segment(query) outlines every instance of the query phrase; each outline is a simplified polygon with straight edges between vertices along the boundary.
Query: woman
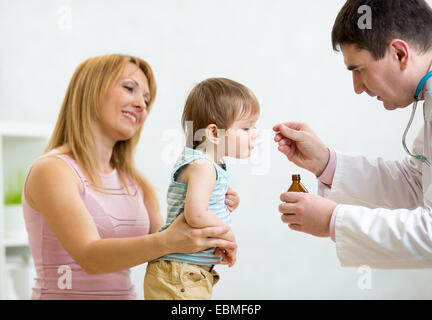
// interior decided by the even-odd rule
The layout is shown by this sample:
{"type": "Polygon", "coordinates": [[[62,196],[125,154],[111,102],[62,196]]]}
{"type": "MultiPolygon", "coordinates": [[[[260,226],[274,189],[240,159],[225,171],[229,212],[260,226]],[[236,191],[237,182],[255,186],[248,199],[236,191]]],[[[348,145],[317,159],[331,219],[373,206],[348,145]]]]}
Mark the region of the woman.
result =
{"type": "MultiPolygon", "coordinates": [[[[152,260],[167,253],[199,251],[209,247],[235,248],[236,244],[228,235],[229,228],[225,226],[200,229],[191,229],[183,218],[163,232],[155,232],[165,223],[159,213],[158,201],[150,184],[135,168],[133,156],[143,124],[155,98],[156,88],[152,70],[146,62],[138,58],[124,55],[106,55],[87,59],[77,68],[68,87],[53,134],[44,155],[35,161],[28,175],[24,189],[23,210],[29,237],[30,249],[34,259],[37,274],[32,299],[136,299],[136,294],[130,280],[129,268],[152,260]]],[[[231,210],[238,205],[238,198],[233,191],[231,196],[231,210]]]]}

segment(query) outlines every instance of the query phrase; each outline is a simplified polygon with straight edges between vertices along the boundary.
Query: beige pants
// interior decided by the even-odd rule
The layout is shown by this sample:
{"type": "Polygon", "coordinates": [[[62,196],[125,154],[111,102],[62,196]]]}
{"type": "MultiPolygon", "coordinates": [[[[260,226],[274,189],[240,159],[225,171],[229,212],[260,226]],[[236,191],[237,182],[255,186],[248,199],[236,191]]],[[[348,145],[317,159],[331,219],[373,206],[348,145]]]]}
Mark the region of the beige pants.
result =
{"type": "Polygon", "coordinates": [[[148,264],[144,281],[144,300],[206,300],[211,299],[213,286],[219,281],[219,274],[213,270],[209,272],[210,266],[201,266],[172,261],[159,260],[150,262],[148,264]]]}

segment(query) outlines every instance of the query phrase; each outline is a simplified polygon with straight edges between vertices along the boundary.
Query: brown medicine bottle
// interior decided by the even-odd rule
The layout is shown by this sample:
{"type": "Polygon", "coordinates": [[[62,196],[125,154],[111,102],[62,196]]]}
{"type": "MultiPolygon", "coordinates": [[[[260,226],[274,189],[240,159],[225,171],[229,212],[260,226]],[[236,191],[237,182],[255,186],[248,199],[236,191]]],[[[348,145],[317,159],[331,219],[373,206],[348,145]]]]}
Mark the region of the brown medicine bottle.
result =
{"type": "Polygon", "coordinates": [[[292,183],[288,190],[288,192],[303,192],[308,193],[307,189],[301,184],[300,179],[300,175],[298,174],[293,174],[292,177],[292,183]]]}

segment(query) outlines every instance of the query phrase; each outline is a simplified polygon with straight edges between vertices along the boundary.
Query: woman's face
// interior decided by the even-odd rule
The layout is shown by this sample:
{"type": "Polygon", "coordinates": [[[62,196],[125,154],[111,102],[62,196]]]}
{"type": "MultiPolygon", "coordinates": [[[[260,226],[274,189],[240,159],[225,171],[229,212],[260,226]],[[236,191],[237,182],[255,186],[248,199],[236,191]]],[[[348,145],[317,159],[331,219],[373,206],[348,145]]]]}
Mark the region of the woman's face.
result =
{"type": "Polygon", "coordinates": [[[147,105],[150,100],[150,93],[147,78],[141,69],[134,64],[128,63],[118,81],[114,83],[113,87],[109,88],[106,93],[101,99],[100,118],[95,123],[99,133],[115,142],[129,139],[133,136],[145,121],[147,114],[147,105]]]}

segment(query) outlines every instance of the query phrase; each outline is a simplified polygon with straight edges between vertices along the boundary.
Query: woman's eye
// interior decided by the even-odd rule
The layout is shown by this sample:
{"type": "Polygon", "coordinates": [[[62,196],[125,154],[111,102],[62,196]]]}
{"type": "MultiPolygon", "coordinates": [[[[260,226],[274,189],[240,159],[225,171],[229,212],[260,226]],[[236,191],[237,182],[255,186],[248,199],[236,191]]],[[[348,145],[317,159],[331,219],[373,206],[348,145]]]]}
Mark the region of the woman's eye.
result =
{"type": "Polygon", "coordinates": [[[133,92],[133,88],[128,86],[124,86],[124,88],[130,92],[133,92]]]}
{"type": "Polygon", "coordinates": [[[243,130],[248,131],[251,129],[249,128],[243,128],[243,130]]]}

